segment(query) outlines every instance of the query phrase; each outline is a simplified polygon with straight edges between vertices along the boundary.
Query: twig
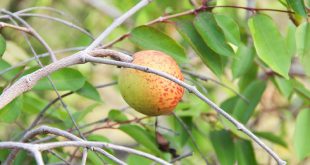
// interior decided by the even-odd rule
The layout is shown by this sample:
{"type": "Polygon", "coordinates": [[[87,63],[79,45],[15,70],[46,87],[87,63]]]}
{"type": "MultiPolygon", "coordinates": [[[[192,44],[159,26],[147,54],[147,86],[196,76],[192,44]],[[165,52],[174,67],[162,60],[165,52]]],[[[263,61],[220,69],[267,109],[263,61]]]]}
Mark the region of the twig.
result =
{"type": "Polygon", "coordinates": [[[174,163],[175,162],[188,157],[193,155],[193,153],[191,152],[187,152],[189,153],[186,153],[170,161],[170,163],[174,163]]]}
{"type": "Polygon", "coordinates": [[[130,17],[135,13],[145,6],[149,4],[152,0],[141,0],[137,5],[133,7],[121,16],[114,21],[109,27],[105,29],[105,31],[100,34],[99,37],[95,38],[97,39],[91,43],[85,50],[86,51],[92,50],[93,49],[99,45],[114,29],[123,23],[126,19],[130,17]]]}
{"type": "Polygon", "coordinates": [[[0,29],[5,28],[10,28],[20,31],[27,33],[29,33],[31,36],[32,34],[31,30],[25,27],[18,26],[10,24],[4,22],[0,22],[0,29]]]}
{"type": "Polygon", "coordinates": [[[82,158],[81,165],[86,165],[87,157],[88,153],[88,149],[86,148],[83,149],[82,158]]]}
{"type": "Polygon", "coordinates": [[[228,86],[223,83],[220,83],[222,82],[216,80],[209,77],[204,76],[193,72],[189,71],[183,69],[182,72],[191,76],[193,76],[197,78],[207,82],[208,81],[214,82],[215,83],[228,89],[234,93],[246,102],[249,103],[249,100],[232,88],[228,86]]]}

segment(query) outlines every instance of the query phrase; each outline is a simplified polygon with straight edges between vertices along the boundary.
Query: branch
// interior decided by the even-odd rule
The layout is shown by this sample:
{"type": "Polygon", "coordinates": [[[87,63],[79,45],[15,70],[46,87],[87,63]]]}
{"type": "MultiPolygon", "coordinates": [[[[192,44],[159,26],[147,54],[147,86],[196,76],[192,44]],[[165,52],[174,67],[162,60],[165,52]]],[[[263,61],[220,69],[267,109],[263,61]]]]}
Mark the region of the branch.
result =
{"type": "Polygon", "coordinates": [[[14,25],[3,22],[0,22],[0,29],[5,28],[9,28],[24,32],[29,34],[32,35],[32,33],[30,29],[28,28],[14,25]]]}

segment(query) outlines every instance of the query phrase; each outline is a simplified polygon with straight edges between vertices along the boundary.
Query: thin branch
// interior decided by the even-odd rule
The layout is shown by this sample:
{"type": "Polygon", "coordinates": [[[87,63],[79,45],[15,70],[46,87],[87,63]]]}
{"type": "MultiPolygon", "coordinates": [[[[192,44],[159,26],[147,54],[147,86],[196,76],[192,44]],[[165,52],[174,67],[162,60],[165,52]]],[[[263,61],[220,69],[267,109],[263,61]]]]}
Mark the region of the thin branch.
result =
{"type": "Polygon", "coordinates": [[[13,29],[27,33],[29,33],[31,36],[32,34],[31,30],[25,27],[18,26],[3,22],[0,22],[0,29],[5,28],[9,28],[13,29]]]}
{"type": "Polygon", "coordinates": [[[228,86],[223,83],[221,83],[221,82],[206,76],[195,73],[190,71],[184,70],[182,70],[182,72],[191,76],[193,76],[197,78],[207,82],[208,81],[214,82],[215,83],[228,89],[234,93],[246,102],[249,103],[249,100],[232,88],[228,86]]]}
{"type": "Polygon", "coordinates": [[[170,161],[170,163],[174,163],[175,162],[183,159],[189,157],[193,155],[193,153],[191,152],[187,152],[189,153],[186,153],[176,158],[174,158],[174,159],[170,161]]]}
{"type": "Polygon", "coordinates": [[[86,165],[87,157],[88,153],[88,149],[86,148],[83,149],[82,158],[81,165],[86,165]]]}
{"type": "Polygon", "coordinates": [[[142,8],[150,3],[153,0],[141,0],[140,2],[125,13],[114,21],[114,22],[99,35],[100,36],[96,38],[96,40],[91,43],[85,50],[86,51],[88,51],[93,49],[99,45],[114,29],[123,23],[126,19],[130,17],[142,8]]]}

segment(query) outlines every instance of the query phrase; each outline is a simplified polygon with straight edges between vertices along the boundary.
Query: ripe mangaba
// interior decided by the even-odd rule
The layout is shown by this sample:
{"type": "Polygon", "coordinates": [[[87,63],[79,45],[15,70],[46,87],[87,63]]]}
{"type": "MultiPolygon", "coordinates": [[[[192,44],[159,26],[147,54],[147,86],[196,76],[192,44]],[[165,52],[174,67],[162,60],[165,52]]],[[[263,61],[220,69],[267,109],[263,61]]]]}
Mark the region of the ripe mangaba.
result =
{"type": "MultiPolygon", "coordinates": [[[[119,79],[119,83],[120,91],[125,101],[133,108],[141,113],[146,115],[155,116],[169,114],[172,112],[182,97],[184,93],[184,88],[173,82],[169,80],[154,74],[128,68],[122,68],[119,79]]],[[[183,81],[184,79],[180,69],[177,64],[173,58],[159,51],[149,50],[141,51],[134,54],[132,63],[135,64],[144,66],[165,72],[183,81]]]]}

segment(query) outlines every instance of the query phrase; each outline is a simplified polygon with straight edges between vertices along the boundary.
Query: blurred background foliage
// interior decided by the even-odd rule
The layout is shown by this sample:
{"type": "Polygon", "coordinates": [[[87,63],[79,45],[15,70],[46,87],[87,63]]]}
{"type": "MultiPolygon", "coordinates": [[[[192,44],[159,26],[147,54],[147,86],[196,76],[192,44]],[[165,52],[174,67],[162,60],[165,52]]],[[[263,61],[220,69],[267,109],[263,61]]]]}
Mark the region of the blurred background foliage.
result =
{"type": "MultiPolygon", "coordinates": [[[[74,94],[64,98],[78,124],[89,140],[109,142],[133,147],[153,154],[167,160],[172,160],[174,156],[188,153],[193,151],[193,155],[181,160],[181,164],[204,164],[203,156],[213,164],[258,164],[275,164],[268,154],[223,118],[219,116],[205,103],[187,92],[175,111],[178,119],[172,115],[158,117],[158,124],[157,131],[159,135],[155,136],[155,117],[146,117],[129,108],[119,94],[117,85],[98,89],[93,86],[116,82],[119,69],[114,66],[87,63],[58,71],[51,76],[62,95],[73,90],[74,94]],[[168,143],[168,149],[157,144],[159,137],[168,143]],[[86,125],[96,121],[100,121],[92,125],[86,125]]],[[[237,25],[237,40],[228,40],[233,43],[228,46],[236,56],[224,58],[224,69],[218,73],[206,66],[210,65],[207,58],[197,56],[197,49],[186,40],[186,20],[193,21],[193,16],[183,17],[152,25],[154,29],[172,38],[184,49],[186,56],[186,63],[180,63],[182,68],[217,80],[241,94],[249,100],[249,105],[231,90],[211,81],[203,81],[194,75],[190,76],[186,74],[186,81],[194,85],[208,97],[251,129],[290,164],[309,164],[310,146],[306,140],[309,136],[309,102],[310,98],[309,85],[309,74],[301,77],[296,76],[289,81],[276,74],[271,75],[266,74],[270,68],[263,62],[258,57],[250,37],[250,31],[248,27],[247,16],[251,11],[233,8],[215,8],[212,12],[217,14],[216,21],[227,18],[235,23],[227,29],[229,34],[237,25]],[[236,58],[248,59],[241,63],[235,62],[236,58]],[[243,110],[248,110],[249,114],[245,114],[243,110]]],[[[35,10],[30,12],[36,14],[42,14],[64,19],[85,29],[94,36],[97,36],[112,23],[114,19],[135,5],[140,0],[1,0],[0,7],[13,12],[36,6],[48,6],[64,12],[64,14],[46,10],[35,10]],[[105,8],[100,8],[99,4],[103,4],[105,8]]],[[[47,80],[43,80],[31,91],[24,94],[0,111],[0,141],[18,140],[21,133],[29,126],[39,113],[56,95],[48,84],[47,80]]],[[[88,46],[93,39],[79,31],[54,21],[33,16],[23,17],[47,41],[53,50],[88,46]]],[[[171,0],[167,1],[156,0],[136,14],[115,30],[102,44],[106,44],[136,27],[162,16],[190,10],[196,7],[187,0],[171,0]]],[[[1,33],[6,41],[6,50],[0,62],[0,71],[26,59],[34,57],[21,32],[10,29],[2,29],[1,33]]],[[[295,40],[296,25],[291,22],[288,13],[261,11],[271,17],[280,32],[292,48],[292,54],[296,55],[295,40]]],[[[63,129],[71,129],[73,125],[68,115],[59,102],[49,108],[38,125],[48,125],[63,129]]],[[[33,61],[24,66],[18,67],[1,75],[0,82],[2,90],[22,75],[38,69],[37,63],[33,61]]],[[[134,39],[150,39],[133,32],[130,37],[113,45],[112,49],[119,50],[130,54],[149,46],[138,43],[134,39]]],[[[255,8],[263,8],[287,10],[287,2],[283,0],[270,0],[268,1],[256,1],[255,8]]],[[[153,164],[149,160],[133,155],[129,155],[110,150],[129,164],[153,164]]],[[[209,6],[218,5],[247,6],[247,0],[218,0],[209,2],[209,6]]],[[[87,164],[114,163],[107,159],[90,151],[87,164]]],[[[14,164],[33,164],[31,156],[24,152],[19,152],[14,164]]],[[[69,158],[74,152],[74,147],[56,150],[63,158],[69,158]]],[[[46,53],[45,48],[32,37],[30,40],[38,54],[46,53]]],[[[51,163],[60,162],[58,158],[51,154],[45,154],[45,161],[51,163]]],[[[307,19],[299,15],[292,15],[299,25],[307,19]]],[[[3,161],[8,154],[8,150],[0,150],[0,160],[3,161]]],[[[76,51],[57,54],[58,58],[66,57],[76,51]]],[[[72,158],[74,163],[79,160],[80,153],[76,153],[72,158]]],[[[50,63],[49,58],[42,58],[43,65],[50,63]]],[[[306,6],[310,2],[305,0],[306,6]]],[[[53,140],[63,140],[59,138],[53,140]]]]}

